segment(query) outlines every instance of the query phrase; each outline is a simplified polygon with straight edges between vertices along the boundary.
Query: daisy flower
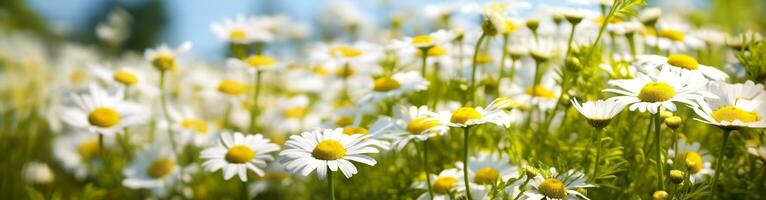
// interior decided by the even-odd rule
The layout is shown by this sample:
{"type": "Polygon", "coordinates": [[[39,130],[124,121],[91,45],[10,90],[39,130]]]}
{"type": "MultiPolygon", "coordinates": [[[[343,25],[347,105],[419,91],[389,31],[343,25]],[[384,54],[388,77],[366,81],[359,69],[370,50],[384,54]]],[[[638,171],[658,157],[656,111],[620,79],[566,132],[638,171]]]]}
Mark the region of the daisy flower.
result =
{"type": "Polygon", "coordinates": [[[310,127],[315,127],[321,123],[321,116],[317,113],[323,113],[327,111],[328,107],[321,103],[311,103],[309,97],[305,95],[299,95],[294,97],[284,98],[280,98],[276,105],[265,112],[263,119],[270,127],[280,133],[296,133],[305,128],[310,127]]]}
{"type": "Polygon", "coordinates": [[[523,193],[531,200],[550,199],[577,200],[582,199],[590,199],[576,190],[580,188],[585,188],[594,187],[594,185],[588,184],[587,185],[585,176],[581,173],[570,169],[567,173],[558,174],[554,168],[550,168],[550,176],[546,177],[540,174],[539,174],[529,181],[528,186],[532,187],[523,193]]]}
{"type": "Polygon", "coordinates": [[[688,27],[682,24],[677,24],[665,23],[659,22],[659,31],[655,32],[648,28],[649,32],[646,38],[646,42],[649,46],[658,47],[659,49],[673,53],[679,53],[691,49],[698,49],[704,47],[705,42],[697,38],[692,35],[688,34],[688,27]]]}
{"type": "MultiPolygon", "coordinates": [[[[426,200],[430,199],[437,200],[449,200],[453,198],[451,198],[457,190],[457,187],[459,180],[463,179],[461,170],[455,169],[446,169],[437,174],[429,174],[429,175],[433,181],[431,183],[431,188],[434,194],[432,198],[429,196],[429,192],[426,191],[417,198],[419,200],[426,200]]],[[[412,185],[413,188],[427,190],[428,186],[426,182],[424,176],[423,178],[424,180],[417,182],[412,185]]]]}
{"type": "Polygon", "coordinates": [[[142,124],[146,121],[147,111],[145,108],[139,105],[123,101],[124,92],[122,92],[123,88],[119,88],[116,92],[111,93],[104,90],[95,85],[90,85],[90,93],[78,95],[74,94],[70,97],[76,106],[64,108],[60,116],[63,121],[76,128],[85,128],[91,132],[111,136],[121,131],[126,127],[142,124]]]}
{"type": "Polygon", "coordinates": [[[225,19],[219,22],[213,22],[209,28],[220,38],[231,43],[240,44],[250,44],[260,37],[260,40],[268,39],[273,36],[266,31],[260,31],[252,26],[245,15],[240,14],[232,19],[225,19]]]}
{"type": "Polygon", "coordinates": [[[428,111],[427,106],[416,107],[412,106],[408,108],[400,105],[394,112],[394,117],[391,122],[393,126],[393,130],[390,131],[387,137],[392,138],[392,146],[401,151],[409,142],[411,140],[425,141],[429,138],[439,135],[443,135],[448,132],[449,128],[443,124],[436,118],[430,115],[432,112],[428,111]]]}
{"type": "MultiPolygon", "coordinates": [[[[67,133],[67,134],[56,137],[53,142],[52,152],[55,159],[60,162],[64,169],[74,174],[74,177],[79,180],[83,180],[89,175],[88,166],[94,166],[100,163],[101,158],[99,155],[100,150],[98,136],[90,134],[80,133],[67,133]]],[[[104,140],[104,147],[106,148],[113,145],[113,140],[104,140]]]]}
{"type": "Polygon", "coordinates": [[[671,72],[677,73],[684,77],[690,76],[695,77],[703,77],[715,81],[722,81],[728,79],[729,77],[726,73],[714,67],[699,64],[697,60],[690,56],[682,54],[673,54],[667,57],[656,55],[641,55],[637,57],[637,63],[646,69],[643,69],[648,72],[655,71],[667,70],[671,72]]]}
{"type": "Polygon", "coordinates": [[[486,108],[478,107],[462,107],[457,109],[452,112],[448,112],[432,113],[431,115],[445,125],[452,127],[467,127],[487,123],[491,123],[502,126],[509,126],[512,119],[509,114],[502,109],[507,102],[505,98],[499,98],[490,103],[486,108]]]}
{"type": "Polygon", "coordinates": [[[221,135],[218,146],[208,148],[202,151],[200,155],[205,161],[202,165],[206,171],[214,172],[222,169],[224,178],[226,181],[237,174],[242,182],[247,182],[247,170],[255,172],[259,176],[264,176],[263,168],[267,165],[267,161],[273,160],[273,156],[269,153],[279,150],[279,146],[271,142],[260,134],[250,135],[244,135],[238,132],[232,134],[224,131],[221,135]]]}
{"type": "Polygon", "coordinates": [[[606,127],[610,123],[611,119],[622,111],[625,105],[613,99],[593,101],[589,101],[582,104],[579,103],[575,97],[571,101],[575,109],[586,118],[588,119],[588,123],[592,126],[598,129],[606,127]]]}
{"type": "Polygon", "coordinates": [[[159,196],[164,196],[168,194],[169,187],[172,187],[180,178],[179,167],[177,162],[171,151],[158,145],[151,145],[153,146],[146,150],[140,155],[123,170],[125,178],[121,183],[126,187],[134,189],[149,189],[155,194],[159,196]]]}
{"type": "Polygon", "coordinates": [[[395,41],[394,44],[395,47],[404,48],[410,48],[412,47],[420,49],[428,49],[438,45],[444,44],[450,42],[458,36],[454,32],[445,30],[438,30],[438,31],[431,33],[427,35],[420,35],[412,37],[407,37],[400,41],[395,41]]]}
{"type": "MultiPolygon", "coordinates": [[[[495,184],[500,181],[506,182],[512,178],[519,178],[518,168],[509,164],[509,159],[507,156],[493,155],[486,151],[482,151],[476,156],[469,158],[470,162],[468,165],[468,172],[469,180],[471,180],[471,187],[477,187],[486,188],[482,186],[490,186],[495,184]]],[[[464,169],[462,161],[455,164],[460,171],[464,169]]],[[[462,186],[458,188],[465,188],[463,183],[457,183],[462,186]]]]}
{"type": "Polygon", "coordinates": [[[303,176],[308,176],[311,172],[316,171],[319,179],[323,179],[327,176],[328,170],[332,171],[336,171],[340,170],[347,179],[357,173],[357,168],[349,161],[354,161],[373,166],[377,163],[374,159],[364,154],[375,153],[379,151],[371,145],[363,140],[368,137],[361,134],[345,135],[342,128],[332,129],[316,130],[291,136],[285,144],[285,149],[279,153],[281,158],[280,162],[285,165],[285,169],[295,174],[299,174],[303,176]]]}
{"type": "Polygon", "coordinates": [[[156,48],[152,49],[147,49],[144,53],[145,60],[151,63],[154,67],[160,71],[175,70],[178,65],[178,56],[188,51],[192,48],[192,42],[187,41],[183,43],[176,49],[171,49],[167,44],[163,44],[156,48]]]}
{"type": "Polygon", "coordinates": [[[369,103],[376,103],[387,98],[397,98],[406,93],[408,93],[425,90],[428,88],[429,82],[422,77],[416,72],[410,71],[412,72],[405,72],[397,73],[391,76],[385,76],[375,79],[370,93],[361,99],[360,102],[369,103]]]}
{"type": "Polygon", "coordinates": [[[384,140],[390,137],[386,134],[393,125],[392,119],[386,116],[381,116],[367,128],[360,126],[361,119],[362,115],[357,115],[357,116],[353,124],[343,128],[343,134],[350,135],[360,134],[368,137],[363,140],[373,146],[375,146],[383,150],[387,150],[390,149],[390,143],[384,140]]]}
{"type": "Polygon", "coordinates": [[[668,154],[671,159],[667,159],[669,164],[673,164],[674,162],[673,158],[682,164],[694,164],[690,166],[687,166],[690,173],[691,179],[690,178],[691,183],[700,183],[704,180],[705,176],[713,175],[715,171],[712,168],[712,164],[710,161],[714,159],[709,153],[705,151],[700,148],[700,144],[695,142],[690,144],[683,139],[678,139],[677,142],[678,148],[678,152],[675,152],[672,148],[668,150],[668,154]]]}
{"type": "Polygon", "coordinates": [[[753,82],[749,81],[743,84],[732,84],[721,82],[712,84],[710,89],[712,93],[716,94],[719,98],[705,98],[705,102],[700,102],[700,107],[692,107],[696,114],[701,118],[694,118],[698,121],[724,128],[733,129],[745,127],[758,128],[762,128],[766,127],[766,105],[764,101],[766,94],[763,90],[763,85],[759,84],[755,86],[753,82]]]}
{"type": "Polygon", "coordinates": [[[252,55],[242,60],[234,58],[229,58],[227,61],[227,65],[232,67],[246,69],[249,73],[254,74],[258,72],[269,71],[274,71],[282,69],[285,65],[279,62],[275,59],[267,55],[258,54],[256,55],[252,55]]]}
{"type": "Polygon", "coordinates": [[[513,84],[510,82],[504,82],[504,87],[509,87],[507,96],[513,97],[518,102],[530,106],[536,106],[542,110],[546,110],[554,108],[559,98],[559,94],[561,94],[561,87],[556,81],[558,78],[556,74],[552,70],[547,72],[542,76],[537,84],[534,83],[534,73],[530,71],[519,71],[520,75],[517,84],[513,84]]]}
{"type": "Polygon", "coordinates": [[[189,108],[185,108],[178,110],[170,106],[169,113],[171,121],[172,130],[179,132],[181,136],[179,139],[181,140],[181,144],[192,144],[196,146],[204,146],[210,144],[216,137],[211,127],[215,127],[212,124],[199,117],[189,108]]]}
{"type": "Polygon", "coordinates": [[[638,110],[642,112],[648,111],[653,114],[657,113],[663,107],[671,111],[677,110],[674,102],[678,102],[693,106],[697,104],[693,100],[701,100],[702,96],[700,91],[704,85],[704,81],[687,77],[683,77],[675,73],[664,70],[655,75],[640,74],[633,79],[610,80],[608,84],[618,87],[613,89],[605,89],[604,92],[609,92],[623,95],[610,98],[615,100],[621,104],[629,106],[630,111],[638,110]]]}

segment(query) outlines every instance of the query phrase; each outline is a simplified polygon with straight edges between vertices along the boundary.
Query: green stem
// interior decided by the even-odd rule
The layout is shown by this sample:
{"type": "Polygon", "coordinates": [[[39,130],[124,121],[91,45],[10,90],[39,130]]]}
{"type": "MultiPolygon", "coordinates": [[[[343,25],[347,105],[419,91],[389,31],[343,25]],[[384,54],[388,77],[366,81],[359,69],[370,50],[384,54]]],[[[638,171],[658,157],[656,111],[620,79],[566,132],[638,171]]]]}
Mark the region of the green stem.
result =
{"type": "Polygon", "coordinates": [[[565,62],[567,57],[568,57],[571,50],[572,45],[575,32],[575,31],[577,24],[572,24],[571,26],[571,30],[569,35],[567,48],[566,53],[564,56],[565,60],[564,58],[565,62]]]}
{"type": "Polygon", "coordinates": [[[603,128],[598,128],[596,132],[596,140],[597,144],[596,155],[593,173],[592,175],[593,177],[593,181],[595,181],[597,177],[599,169],[601,153],[602,149],[602,144],[601,137],[603,130],[603,128]]]}
{"type": "Polygon", "coordinates": [[[496,93],[499,98],[500,94],[500,85],[499,85],[502,79],[504,78],[505,74],[505,65],[508,52],[507,51],[507,47],[509,38],[509,34],[503,34],[502,53],[500,63],[500,69],[497,81],[498,86],[496,87],[497,89],[496,93]]]}
{"type": "Polygon", "coordinates": [[[250,198],[248,189],[247,182],[242,182],[242,186],[241,189],[242,195],[244,199],[248,199],[250,198]]]}
{"type": "Polygon", "coordinates": [[[249,129],[248,127],[249,134],[254,134],[256,131],[256,123],[258,99],[259,93],[260,93],[261,71],[257,71],[255,77],[253,81],[253,86],[251,87],[254,87],[253,92],[253,97],[252,95],[253,100],[252,104],[250,108],[250,116],[249,129]]]}
{"type": "Polygon", "coordinates": [[[528,184],[531,178],[531,177],[527,175],[526,178],[526,179],[523,184],[519,186],[519,190],[521,190],[516,196],[514,199],[514,200],[518,200],[522,195],[523,194],[525,193],[523,192],[525,188],[528,184]]]}
{"type": "MultiPolygon", "coordinates": [[[[167,96],[165,87],[166,77],[166,71],[161,71],[160,76],[160,83],[161,96],[160,96],[162,111],[163,111],[163,115],[168,123],[173,123],[170,121],[172,121],[168,111],[167,102],[167,96]]],[[[167,129],[170,142],[173,152],[178,159],[179,155],[172,130],[172,126],[168,126],[167,129]]]]}
{"type": "MultiPolygon", "coordinates": [[[[612,17],[616,9],[617,5],[619,1],[614,1],[613,4],[608,13],[604,18],[604,20],[602,23],[595,41],[594,42],[591,47],[586,58],[587,60],[588,58],[588,64],[590,64],[590,59],[594,50],[596,45],[598,45],[603,34],[611,17],[612,17]]],[[[603,15],[605,9],[606,9],[604,5],[602,5],[602,13],[603,15]]]]}
{"type": "Polygon", "coordinates": [[[328,169],[327,179],[328,177],[328,186],[330,198],[328,199],[332,200],[335,200],[335,196],[333,182],[332,173],[332,169],[331,171],[328,167],[327,171],[328,169]]]}
{"type": "Polygon", "coordinates": [[[464,126],[464,144],[463,165],[463,171],[465,187],[467,199],[471,200],[473,199],[471,195],[470,188],[470,183],[468,175],[468,155],[469,147],[468,149],[469,141],[469,131],[470,127],[466,126],[465,128],[464,126]]]}
{"type": "Polygon", "coordinates": [[[428,140],[424,140],[426,141],[423,141],[423,155],[424,171],[426,175],[426,178],[429,195],[429,199],[431,199],[432,200],[434,195],[433,192],[432,188],[430,175],[429,170],[428,150],[428,140]]]}
{"type": "Polygon", "coordinates": [[[712,185],[710,189],[710,194],[713,196],[715,191],[720,174],[723,163],[725,157],[724,156],[725,151],[728,141],[729,136],[731,132],[731,130],[727,129],[723,129],[724,136],[719,154],[717,155],[715,172],[712,181],[712,185]]]}
{"type": "Polygon", "coordinates": [[[659,107],[656,114],[655,112],[654,116],[655,138],[656,145],[655,160],[657,166],[658,180],[658,186],[661,190],[665,190],[664,184],[664,174],[662,157],[661,142],[661,133],[660,129],[661,125],[660,120],[660,116],[659,107]]]}
{"type": "Polygon", "coordinates": [[[470,100],[471,104],[475,104],[474,99],[476,91],[475,84],[476,80],[476,76],[477,60],[479,52],[481,45],[486,37],[486,34],[482,33],[477,42],[474,50],[474,54],[472,58],[472,62],[471,79],[469,87],[469,89],[471,92],[471,96],[470,100]]]}

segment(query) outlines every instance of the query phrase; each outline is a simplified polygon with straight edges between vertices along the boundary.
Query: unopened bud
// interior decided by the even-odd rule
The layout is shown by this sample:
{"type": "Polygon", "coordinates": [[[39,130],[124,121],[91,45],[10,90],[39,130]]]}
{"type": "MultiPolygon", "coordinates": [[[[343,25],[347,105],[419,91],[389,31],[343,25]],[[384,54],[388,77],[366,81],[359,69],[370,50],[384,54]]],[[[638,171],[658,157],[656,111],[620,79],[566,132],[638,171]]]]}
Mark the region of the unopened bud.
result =
{"type": "Polygon", "coordinates": [[[674,113],[667,111],[663,110],[661,111],[660,112],[660,116],[662,120],[663,118],[663,120],[669,117],[675,116],[672,114],[674,113]]]}
{"type": "Polygon", "coordinates": [[[668,196],[668,193],[665,191],[657,191],[653,193],[652,198],[654,200],[666,200],[668,196]]]}
{"type": "Polygon", "coordinates": [[[670,173],[670,178],[671,182],[676,183],[674,184],[679,184],[683,182],[685,178],[684,172],[683,172],[679,170],[671,170],[670,173]]]}

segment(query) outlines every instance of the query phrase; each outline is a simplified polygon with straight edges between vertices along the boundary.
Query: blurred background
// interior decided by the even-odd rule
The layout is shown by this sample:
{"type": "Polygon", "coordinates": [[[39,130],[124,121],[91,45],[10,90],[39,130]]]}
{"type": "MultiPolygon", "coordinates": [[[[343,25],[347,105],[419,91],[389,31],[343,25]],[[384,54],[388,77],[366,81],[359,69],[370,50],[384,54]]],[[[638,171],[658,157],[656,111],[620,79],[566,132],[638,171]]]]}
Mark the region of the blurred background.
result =
{"type": "MultiPolygon", "coordinates": [[[[210,23],[241,14],[250,16],[267,15],[282,15],[294,21],[305,23],[308,27],[307,32],[310,39],[325,38],[333,38],[333,32],[329,26],[323,26],[322,21],[323,14],[334,11],[334,7],[351,11],[350,6],[370,22],[383,25],[388,24],[392,17],[399,16],[404,17],[404,34],[430,31],[417,28],[419,23],[424,23],[423,6],[427,4],[442,1],[432,0],[404,1],[381,0],[345,1],[329,0],[294,1],[276,0],[229,0],[221,1],[199,0],[16,0],[2,0],[0,4],[0,20],[2,26],[12,27],[10,30],[27,30],[52,40],[68,40],[88,44],[97,44],[98,40],[94,31],[97,24],[105,20],[110,12],[116,9],[123,9],[129,13],[134,23],[130,24],[130,34],[124,42],[123,49],[140,51],[160,43],[177,44],[188,40],[193,42],[192,57],[209,60],[219,58],[225,48],[225,43],[218,39],[210,30],[210,23]]],[[[670,7],[700,21],[710,21],[720,25],[723,30],[731,32],[741,32],[744,26],[762,31],[766,18],[766,1],[760,0],[681,0],[665,1],[649,0],[649,6],[670,7]]],[[[597,11],[597,6],[576,3],[588,0],[538,0],[529,2],[533,7],[518,11],[518,18],[533,14],[541,10],[535,5],[544,3],[563,6],[589,8],[597,11]]],[[[293,26],[296,24],[284,24],[284,26],[293,26]]]]}

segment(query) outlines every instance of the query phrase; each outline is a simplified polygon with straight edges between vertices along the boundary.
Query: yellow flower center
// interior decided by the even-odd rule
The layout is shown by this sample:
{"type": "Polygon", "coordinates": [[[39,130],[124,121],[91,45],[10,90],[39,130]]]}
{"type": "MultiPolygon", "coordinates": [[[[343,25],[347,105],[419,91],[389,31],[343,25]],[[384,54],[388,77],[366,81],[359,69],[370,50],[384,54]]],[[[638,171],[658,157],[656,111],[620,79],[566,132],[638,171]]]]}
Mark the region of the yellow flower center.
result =
{"type": "Polygon", "coordinates": [[[420,134],[427,130],[431,128],[439,125],[439,121],[430,117],[422,117],[411,120],[408,124],[407,127],[407,131],[411,133],[412,134],[420,134]]]}
{"type": "Polygon", "coordinates": [[[453,187],[454,187],[458,180],[456,178],[452,177],[448,177],[444,176],[446,177],[438,177],[434,182],[432,186],[432,190],[437,193],[442,194],[448,194],[453,187]]]}
{"type": "Polygon", "coordinates": [[[670,55],[667,60],[667,63],[673,66],[687,69],[691,70],[695,70],[697,69],[699,64],[697,60],[690,56],[681,54],[673,54],[675,55],[670,55]]]}
{"type": "Polygon", "coordinates": [[[346,150],[341,143],[335,140],[324,140],[317,144],[312,152],[312,156],[317,159],[322,160],[336,160],[341,158],[346,155],[346,150]]]}
{"type": "Polygon", "coordinates": [[[463,107],[454,111],[450,119],[450,122],[454,123],[463,124],[470,120],[480,119],[482,116],[477,110],[471,107],[463,107]]]}
{"type": "Polygon", "coordinates": [[[132,85],[138,82],[138,80],[137,76],[133,73],[128,71],[123,70],[119,70],[115,72],[113,77],[115,81],[119,82],[125,85],[132,85]]]}
{"type": "Polygon", "coordinates": [[[345,46],[339,46],[330,50],[330,55],[333,56],[340,56],[350,58],[354,58],[363,55],[363,51],[361,49],[345,46]]]}
{"type": "Polygon", "coordinates": [[[176,60],[174,56],[172,54],[168,53],[158,53],[160,54],[156,55],[152,61],[152,65],[157,69],[161,71],[163,71],[175,69],[176,65],[176,60]]]}
{"type": "Polygon", "coordinates": [[[240,145],[235,145],[228,149],[228,150],[225,156],[226,161],[230,163],[242,164],[251,161],[256,156],[256,152],[249,147],[248,146],[240,145]]]}
{"type": "Polygon", "coordinates": [[[702,170],[704,162],[703,161],[703,157],[702,159],[701,155],[694,151],[690,151],[688,152],[684,152],[679,154],[678,157],[680,161],[684,161],[686,163],[692,163],[695,165],[689,166],[691,171],[693,175],[694,174],[695,174],[702,170]]]}
{"type": "Polygon", "coordinates": [[[638,95],[639,99],[644,102],[661,102],[666,101],[672,98],[676,95],[676,92],[673,87],[672,87],[666,83],[660,82],[652,82],[643,86],[638,95]]]}
{"type": "Polygon", "coordinates": [[[519,27],[511,20],[506,20],[505,25],[505,33],[511,33],[517,31],[519,27]]]}
{"type": "Polygon", "coordinates": [[[207,133],[208,131],[208,127],[206,122],[202,120],[196,119],[187,119],[181,121],[180,124],[182,128],[193,129],[198,133],[207,133]]]}
{"type": "Polygon", "coordinates": [[[343,134],[349,135],[360,134],[366,135],[370,132],[366,129],[361,127],[345,127],[347,128],[343,128],[343,134]]]}
{"type": "Polygon", "coordinates": [[[545,196],[557,199],[562,199],[566,197],[567,193],[566,189],[564,185],[560,180],[552,178],[548,178],[543,181],[538,187],[539,191],[545,196]]]}
{"type": "Polygon", "coordinates": [[[246,85],[238,81],[228,79],[224,79],[223,81],[222,79],[218,85],[217,90],[222,93],[230,95],[239,95],[245,92],[247,87],[246,85]]]}
{"type": "Polygon", "coordinates": [[[247,38],[247,33],[244,29],[240,28],[231,28],[229,32],[229,39],[233,41],[239,41],[246,40],[247,38]]]}
{"type": "Polygon", "coordinates": [[[479,64],[488,64],[492,62],[492,58],[489,54],[483,53],[479,53],[476,57],[476,62],[479,64]]]}
{"type": "Polygon", "coordinates": [[[434,39],[432,36],[428,35],[421,35],[413,37],[411,43],[414,45],[431,45],[434,39]]]}
{"type": "Polygon", "coordinates": [[[677,42],[684,41],[685,37],[685,33],[679,30],[673,29],[664,29],[659,31],[659,36],[662,37],[670,39],[677,42]]]}
{"type": "Polygon", "coordinates": [[[115,109],[107,107],[98,107],[91,111],[88,117],[89,123],[92,125],[104,128],[112,127],[120,123],[120,115],[115,109]]]}
{"type": "Polygon", "coordinates": [[[68,77],[71,83],[80,84],[87,83],[90,78],[90,73],[86,70],[80,67],[77,67],[71,71],[68,77]]]}
{"type": "Polygon", "coordinates": [[[244,62],[248,64],[251,67],[257,68],[270,67],[277,64],[276,60],[268,56],[264,55],[253,55],[247,58],[246,58],[244,62]]]}
{"type": "Polygon", "coordinates": [[[284,111],[282,113],[284,117],[292,119],[299,119],[304,117],[307,113],[306,108],[301,106],[294,106],[296,107],[291,107],[284,109],[284,111]]]}
{"type": "Polygon", "coordinates": [[[385,92],[397,89],[401,87],[400,83],[396,80],[390,77],[383,77],[376,79],[374,82],[374,91],[381,92],[385,92]]]}
{"type": "Polygon", "coordinates": [[[354,118],[346,116],[341,116],[343,117],[339,117],[335,120],[335,124],[340,127],[343,127],[351,125],[354,121],[354,118]]]}
{"type": "Polygon", "coordinates": [[[82,141],[79,145],[78,144],[77,151],[80,156],[84,158],[84,160],[88,160],[94,158],[99,152],[99,147],[98,140],[94,138],[93,138],[82,141]]]}
{"type": "Polygon", "coordinates": [[[500,176],[498,172],[498,171],[493,168],[489,167],[485,167],[477,171],[474,178],[474,182],[480,184],[484,185],[493,184],[498,180],[500,176]]]}
{"type": "Polygon", "coordinates": [[[536,97],[548,99],[555,99],[556,95],[554,91],[539,85],[535,85],[535,86],[527,88],[525,92],[529,95],[533,97],[536,97]]]}
{"type": "Polygon", "coordinates": [[[155,179],[159,179],[164,177],[170,174],[175,167],[175,164],[169,159],[161,158],[163,159],[159,159],[155,160],[147,167],[146,172],[148,176],[155,179]]]}
{"type": "MultiPolygon", "coordinates": [[[[438,57],[443,56],[447,54],[446,49],[440,46],[435,46],[433,47],[428,49],[427,51],[427,55],[430,57],[438,57]]],[[[417,51],[417,56],[422,57],[422,51],[417,51]]]]}
{"type": "Polygon", "coordinates": [[[747,123],[751,122],[755,122],[759,120],[757,113],[753,112],[749,112],[733,106],[724,106],[714,111],[711,116],[719,122],[726,121],[732,122],[736,120],[747,123]]]}
{"type": "Polygon", "coordinates": [[[324,67],[320,65],[313,67],[313,73],[314,73],[320,76],[324,76],[328,74],[327,69],[324,67]]]}
{"type": "Polygon", "coordinates": [[[340,67],[337,69],[336,70],[336,75],[340,77],[349,77],[355,74],[355,70],[351,67],[350,66],[348,67],[340,67]]]}

